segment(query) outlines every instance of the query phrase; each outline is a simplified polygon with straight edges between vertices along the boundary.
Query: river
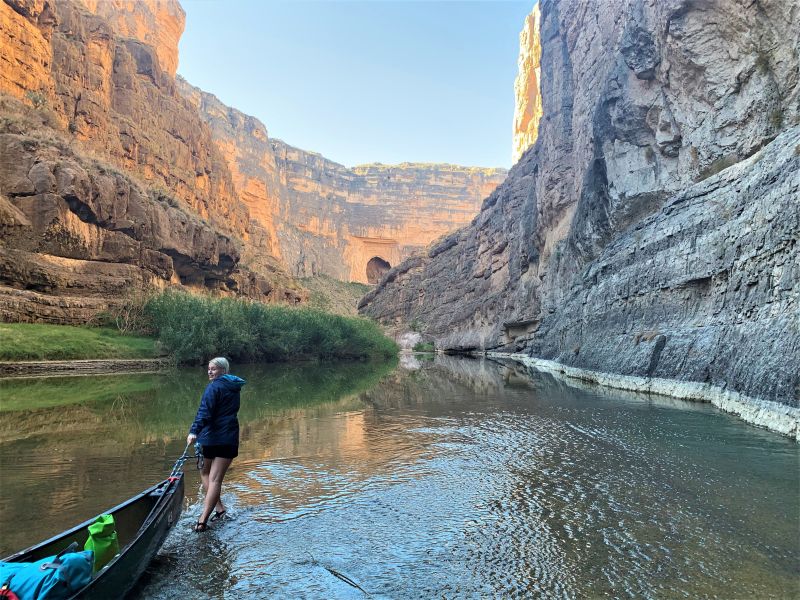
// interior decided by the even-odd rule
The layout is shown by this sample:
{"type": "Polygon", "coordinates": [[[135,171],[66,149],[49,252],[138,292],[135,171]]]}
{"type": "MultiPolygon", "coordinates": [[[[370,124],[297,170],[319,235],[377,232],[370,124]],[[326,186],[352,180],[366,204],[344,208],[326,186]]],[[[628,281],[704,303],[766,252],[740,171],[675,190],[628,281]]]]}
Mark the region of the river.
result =
{"type": "MultiPolygon", "coordinates": [[[[440,356],[433,360],[404,359],[401,365],[250,365],[234,371],[248,380],[242,395],[240,455],[226,478],[223,497],[231,515],[202,535],[190,530],[199,513],[199,479],[193,465],[187,465],[187,496],[184,514],[140,584],[134,598],[545,598],[628,597],[788,598],[800,596],[800,447],[791,440],[748,425],[705,404],[570,385],[520,365],[440,356]]],[[[0,381],[0,552],[4,555],[41,540],[119,502],[164,477],[182,448],[206,379],[203,367],[161,374],[0,381]]]]}

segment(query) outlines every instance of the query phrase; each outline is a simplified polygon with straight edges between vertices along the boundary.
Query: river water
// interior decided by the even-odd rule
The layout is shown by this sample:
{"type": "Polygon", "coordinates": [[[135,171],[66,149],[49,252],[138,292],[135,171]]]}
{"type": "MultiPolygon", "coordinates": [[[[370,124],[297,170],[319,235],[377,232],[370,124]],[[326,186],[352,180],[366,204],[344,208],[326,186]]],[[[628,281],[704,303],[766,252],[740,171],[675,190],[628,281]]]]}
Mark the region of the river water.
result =
{"type": "MultiPolygon", "coordinates": [[[[225,482],[223,495],[231,516],[201,535],[190,530],[199,513],[199,479],[193,465],[187,465],[187,499],[183,516],[141,582],[134,598],[596,598],[800,598],[800,450],[796,442],[745,424],[707,405],[606,390],[574,387],[519,365],[439,356],[434,360],[407,359],[398,365],[250,366],[235,371],[249,381],[242,394],[242,445],[225,482]]],[[[0,381],[0,551],[4,556],[100,512],[164,477],[181,451],[206,378],[203,368],[165,374],[0,381]]]]}

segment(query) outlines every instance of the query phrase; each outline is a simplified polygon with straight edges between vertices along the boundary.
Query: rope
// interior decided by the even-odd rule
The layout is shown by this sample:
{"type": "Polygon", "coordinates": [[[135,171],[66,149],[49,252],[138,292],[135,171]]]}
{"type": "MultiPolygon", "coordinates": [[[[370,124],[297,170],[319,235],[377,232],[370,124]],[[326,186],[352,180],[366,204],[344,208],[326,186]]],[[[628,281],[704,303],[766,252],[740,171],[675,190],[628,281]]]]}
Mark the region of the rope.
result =
{"type": "Polygon", "coordinates": [[[194,454],[190,455],[187,453],[191,444],[188,443],[182,454],[176,461],[170,474],[170,477],[178,477],[183,467],[185,462],[191,458],[195,458],[198,470],[202,470],[204,463],[204,458],[202,453],[200,444],[196,442],[194,454]]]}
{"type": "Polygon", "coordinates": [[[202,470],[204,465],[204,457],[202,453],[202,447],[200,443],[195,443],[195,450],[196,466],[197,470],[202,470]]]}

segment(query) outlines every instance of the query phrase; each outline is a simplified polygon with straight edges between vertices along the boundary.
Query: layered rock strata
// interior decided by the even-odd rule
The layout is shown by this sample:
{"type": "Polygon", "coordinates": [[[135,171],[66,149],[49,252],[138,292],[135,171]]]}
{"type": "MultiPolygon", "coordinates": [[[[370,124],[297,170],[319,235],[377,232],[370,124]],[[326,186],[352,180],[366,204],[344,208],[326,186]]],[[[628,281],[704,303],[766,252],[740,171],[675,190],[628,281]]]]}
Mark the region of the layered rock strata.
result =
{"type": "Polygon", "coordinates": [[[251,237],[245,247],[243,259],[249,264],[262,265],[267,257],[281,260],[281,245],[278,238],[279,210],[283,190],[280,185],[276,166],[266,127],[258,120],[222,103],[217,97],[192,86],[181,77],[177,77],[176,82],[179,93],[190,102],[199,117],[209,129],[215,150],[223,159],[230,174],[233,188],[238,199],[248,211],[251,219],[251,231],[260,233],[251,237]]]}
{"type": "Polygon", "coordinates": [[[90,319],[99,311],[123,300],[136,290],[173,284],[193,288],[237,293],[265,301],[298,301],[297,293],[237,267],[241,256],[241,244],[158,190],[150,189],[113,167],[76,151],[43,123],[30,125],[38,116],[35,111],[17,105],[18,113],[8,108],[15,103],[7,98],[2,104],[5,116],[12,115],[0,125],[0,238],[0,316],[3,320],[81,323],[90,319]]]}
{"type": "Polygon", "coordinates": [[[185,12],[177,0],[152,0],[148,2],[125,0],[80,0],[88,10],[113,24],[115,35],[122,38],[134,38],[154,48],[161,68],[173,78],[176,74],[178,63],[178,44],[185,27],[185,12]]]}
{"type": "Polygon", "coordinates": [[[800,249],[800,178],[798,126],[800,11],[795,3],[768,2],[745,6],[729,0],[702,4],[677,0],[658,2],[541,1],[541,86],[544,111],[536,142],[484,204],[474,223],[388,273],[376,290],[362,300],[362,312],[399,327],[412,322],[443,349],[517,352],[591,372],[695,382],[736,394],[797,407],[800,400],[800,313],[800,249]]]}
{"type": "Polygon", "coordinates": [[[267,251],[283,261],[292,275],[299,277],[326,275],[345,281],[376,283],[384,272],[434,240],[468,223],[478,212],[481,202],[506,176],[506,170],[438,164],[362,165],[349,169],[316,153],[303,150],[269,137],[267,129],[260,121],[222,103],[213,95],[192,86],[179,77],[178,89],[196,109],[210,128],[214,142],[221,156],[225,157],[236,193],[246,205],[252,218],[268,233],[267,251]]]}
{"type": "Polygon", "coordinates": [[[28,109],[6,97],[2,102],[0,186],[6,234],[0,244],[3,261],[3,318],[17,320],[81,321],[89,311],[119,299],[119,290],[144,282],[156,285],[173,283],[254,297],[266,301],[302,301],[306,295],[269,257],[244,269],[241,261],[248,243],[269,243],[269,233],[252,220],[246,206],[238,200],[226,162],[211,141],[211,132],[194,108],[176,91],[174,73],[178,38],[183,27],[183,12],[176,2],[130,3],[6,0],[0,4],[4,59],[0,64],[0,90],[34,107],[28,109]],[[57,307],[42,295],[61,297],[57,307]],[[162,58],[169,63],[166,72],[161,66],[162,58]]]}
{"type": "Polygon", "coordinates": [[[285,190],[281,207],[281,222],[286,224],[279,233],[282,255],[292,274],[299,276],[329,275],[341,280],[375,284],[387,269],[427,246],[432,241],[469,222],[476,214],[484,197],[506,178],[506,170],[438,164],[405,163],[398,165],[367,164],[348,169],[319,155],[290,146],[279,140],[271,140],[281,184],[285,190]]]}
{"type": "Polygon", "coordinates": [[[51,39],[56,20],[49,2],[42,0],[20,1],[11,3],[0,3],[0,40],[2,40],[2,53],[0,53],[0,90],[22,98],[28,94],[33,102],[42,103],[55,95],[54,83],[50,71],[53,58],[51,39]]]}

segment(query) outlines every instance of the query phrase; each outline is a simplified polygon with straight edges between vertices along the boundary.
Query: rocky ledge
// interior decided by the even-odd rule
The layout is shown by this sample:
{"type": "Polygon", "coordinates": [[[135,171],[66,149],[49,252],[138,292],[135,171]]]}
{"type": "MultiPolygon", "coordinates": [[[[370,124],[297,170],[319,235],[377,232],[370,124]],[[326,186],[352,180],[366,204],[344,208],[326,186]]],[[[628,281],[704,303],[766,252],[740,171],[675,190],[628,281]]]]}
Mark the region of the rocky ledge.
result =
{"type": "Polygon", "coordinates": [[[125,373],[152,373],[166,370],[172,366],[171,362],[165,359],[91,359],[87,360],[0,362],[0,371],[3,377],[37,377],[94,375],[108,373],[120,374],[125,373]]]}
{"type": "Polygon", "coordinates": [[[135,178],[92,156],[83,146],[47,125],[41,113],[7,97],[0,99],[3,118],[0,125],[0,318],[9,321],[37,321],[80,324],[90,320],[99,312],[115,305],[137,290],[172,285],[208,289],[225,294],[236,293],[267,302],[298,302],[304,297],[290,287],[280,285],[280,272],[271,281],[240,266],[242,242],[229,236],[192,211],[161,187],[147,187],[135,178]]]}

